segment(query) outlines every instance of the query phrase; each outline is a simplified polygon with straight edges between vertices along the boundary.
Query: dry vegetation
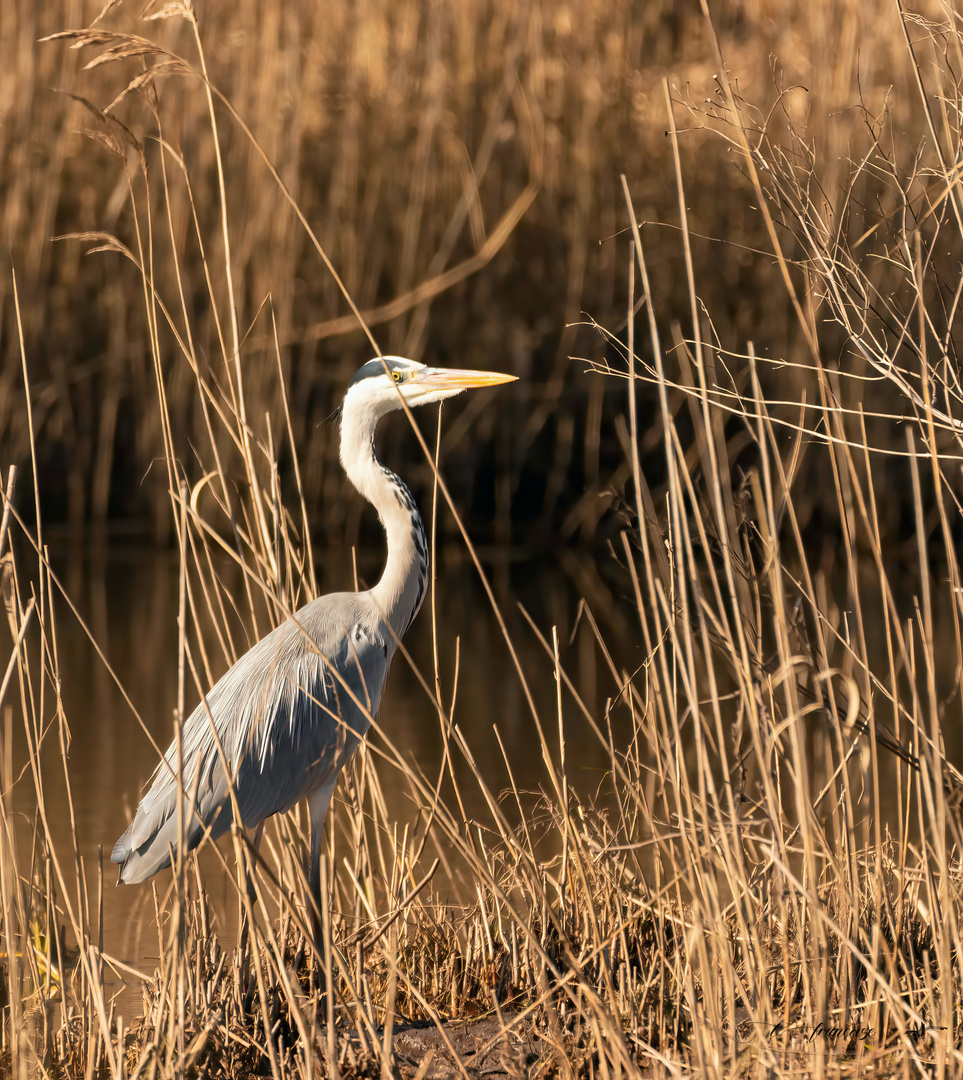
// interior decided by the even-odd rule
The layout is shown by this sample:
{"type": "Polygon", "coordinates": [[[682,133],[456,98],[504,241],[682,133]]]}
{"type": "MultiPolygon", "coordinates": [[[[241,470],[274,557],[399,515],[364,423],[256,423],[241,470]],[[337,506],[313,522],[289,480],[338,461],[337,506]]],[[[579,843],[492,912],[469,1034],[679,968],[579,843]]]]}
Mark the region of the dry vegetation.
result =
{"type": "MultiPolygon", "coordinates": [[[[449,476],[465,506],[471,502],[472,477],[496,467],[499,477],[496,538],[596,537],[598,500],[575,509],[572,492],[606,488],[624,460],[610,422],[623,400],[605,380],[583,379],[568,358],[597,348],[595,335],[575,325],[586,311],[608,327],[623,320],[626,211],[618,176],[627,175],[640,218],[663,224],[647,231],[652,267],[664,289],[661,318],[689,318],[662,79],[701,102],[711,92],[718,61],[699,5],[619,0],[583,7],[559,0],[543,5],[469,0],[450,6],[371,0],[353,4],[243,0],[200,10],[205,71],[248,127],[324,246],[383,350],[479,367],[498,361],[526,377],[527,392],[512,400],[513,422],[493,441],[491,415],[480,415],[449,476]]],[[[273,344],[276,324],[304,490],[320,543],[342,541],[355,522],[344,520],[343,481],[331,469],[333,432],[317,426],[371,346],[251,140],[216,98],[219,142],[213,141],[203,88],[169,64],[165,48],[200,69],[197,44],[182,18],[143,22],[128,4],[113,7],[96,27],[150,38],[158,51],[142,55],[118,43],[117,62],[80,70],[98,51],[37,42],[46,35],[92,22],[101,0],[52,5],[10,0],[0,15],[0,242],[17,268],[46,520],[136,522],[163,537],[172,533],[165,475],[153,464],[164,442],[147,348],[153,332],[136,269],[119,256],[85,258],[89,245],[50,237],[106,230],[134,250],[138,234],[124,166],[81,134],[118,137],[62,92],[78,94],[104,110],[147,65],[159,76],[109,109],[138,139],[151,175],[146,192],[134,150],[125,153],[142,226],[149,208],[155,226],[143,255],[185,347],[220,379],[215,358],[232,351],[231,304],[237,312],[250,394],[276,420],[283,408],[273,344]],[[222,227],[218,160],[223,166],[228,233],[222,227]],[[229,239],[231,280],[225,279],[225,244],[229,239]]],[[[855,135],[863,145],[859,94],[873,116],[890,100],[907,165],[923,130],[895,11],[823,8],[810,16],[770,0],[754,6],[719,5],[715,23],[744,95],[767,111],[777,86],[796,87],[767,123],[781,133],[788,118],[802,125],[833,200],[855,135]]],[[[772,262],[752,254],[768,242],[725,144],[690,131],[680,146],[686,172],[698,186],[692,237],[697,259],[712,267],[698,288],[721,336],[793,359],[800,352],[772,262]]],[[[0,275],[0,439],[5,460],[25,463],[30,455],[10,273],[0,275]]],[[[184,461],[209,438],[190,370],[174,367],[165,387],[184,461]]],[[[157,331],[166,357],[179,346],[162,318],[157,331]]],[[[289,494],[294,487],[287,454],[279,462],[289,494]]],[[[249,421],[266,438],[262,410],[249,421]]]]}
{"type": "MultiPolygon", "coordinates": [[[[7,233],[21,283],[20,305],[6,304],[0,423],[11,459],[33,464],[7,480],[0,541],[13,646],[0,699],[19,697],[31,753],[25,774],[14,777],[7,709],[0,829],[3,1067],[18,1076],[546,1076],[963,1075],[959,736],[962,650],[959,558],[962,394],[955,348],[963,250],[960,110],[963,32],[948,6],[925,20],[882,7],[870,27],[851,11],[813,11],[780,41],[764,37],[786,12],[766,4],[727,10],[716,21],[727,64],[705,19],[615,4],[584,27],[569,8],[466,3],[424,22],[409,3],[304,11],[240,3],[236,19],[256,43],[196,25],[178,4],[158,23],[139,23],[121,7],[100,27],[59,38],[39,53],[79,95],[100,150],[76,148],[63,100],[37,106],[38,143],[4,129],[6,165],[40,145],[40,158],[4,172],[7,233]],[[314,437],[315,418],[371,343],[345,332],[349,296],[385,349],[420,353],[425,343],[480,368],[506,353],[529,387],[519,404],[466,417],[482,445],[497,432],[498,515],[506,522],[525,467],[543,473],[545,518],[600,544],[638,635],[640,667],[624,670],[603,613],[585,608],[580,627],[608,663],[609,703],[596,714],[568,669],[553,628],[535,625],[545,664],[511,676],[557,687],[556,712],[531,707],[531,747],[545,762],[541,793],[493,791],[470,770],[488,815],[467,820],[455,762],[470,758],[453,687],[424,672],[447,745],[441,775],[422,774],[384,731],[353,768],[329,836],[321,941],[304,936],[299,820],[280,821],[258,858],[240,835],[223,847],[245,923],[237,942],[220,942],[193,859],[177,865],[170,894],[157,893],[160,969],[145,978],[104,954],[97,873],[52,843],[37,746],[70,737],[60,695],[58,636],[70,615],[44,560],[42,523],[21,495],[46,481],[45,446],[72,456],[70,513],[106,516],[120,448],[165,463],[165,503],[150,506],[181,552],[181,712],[233,648],[227,610],[276,621],[314,594],[310,529],[316,516],[346,532],[328,437],[314,437]],[[773,95],[741,75],[809,32],[812,84],[773,95]],[[593,731],[610,765],[598,791],[575,788],[564,742],[573,724],[593,731]],[[34,786],[38,809],[35,849],[18,851],[10,812],[13,781],[34,786]],[[82,205],[84,243],[39,244],[71,199],[82,205]],[[143,1017],[124,1015],[106,987],[111,970],[143,987],[143,1017]],[[419,814],[402,830],[385,811],[385,785],[406,784],[419,814]],[[569,355],[586,345],[584,409],[570,410],[569,355]],[[244,569],[245,594],[228,596],[215,557],[220,551],[244,569]],[[70,73],[66,43],[100,62],[85,76],[70,73]],[[566,493],[576,459],[583,491],[566,493]],[[83,246],[105,249],[80,269],[83,246]],[[595,253],[595,238],[625,232],[595,253]]],[[[40,30],[32,8],[3,23],[6,70],[23,73],[15,36],[40,30]]]]}

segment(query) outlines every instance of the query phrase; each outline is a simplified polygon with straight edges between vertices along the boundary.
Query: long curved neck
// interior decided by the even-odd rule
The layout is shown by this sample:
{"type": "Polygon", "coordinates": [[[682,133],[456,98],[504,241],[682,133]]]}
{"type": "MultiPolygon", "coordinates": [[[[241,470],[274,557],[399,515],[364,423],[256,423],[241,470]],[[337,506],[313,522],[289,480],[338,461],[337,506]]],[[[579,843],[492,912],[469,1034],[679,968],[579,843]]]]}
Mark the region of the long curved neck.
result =
{"type": "Polygon", "coordinates": [[[368,409],[345,407],[342,416],[340,458],[349,480],[377,511],[387,535],[387,562],[381,578],[370,593],[383,617],[389,622],[398,638],[404,634],[420,607],[425,594],[428,576],[427,544],[422,520],[411,493],[398,476],[379,462],[374,451],[374,432],[379,418],[368,409]]]}

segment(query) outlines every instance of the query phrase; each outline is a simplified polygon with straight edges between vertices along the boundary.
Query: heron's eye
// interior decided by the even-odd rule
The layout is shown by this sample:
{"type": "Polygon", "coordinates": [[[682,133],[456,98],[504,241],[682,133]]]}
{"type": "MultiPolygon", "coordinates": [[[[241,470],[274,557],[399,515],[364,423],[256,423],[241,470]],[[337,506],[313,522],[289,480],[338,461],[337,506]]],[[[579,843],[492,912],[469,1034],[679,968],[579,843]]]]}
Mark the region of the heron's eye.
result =
{"type": "Polygon", "coordinates": [[[403,382],[403,372],[397,370],[391,371],[391,376],[394,381],[398,383],[403,382]]]}

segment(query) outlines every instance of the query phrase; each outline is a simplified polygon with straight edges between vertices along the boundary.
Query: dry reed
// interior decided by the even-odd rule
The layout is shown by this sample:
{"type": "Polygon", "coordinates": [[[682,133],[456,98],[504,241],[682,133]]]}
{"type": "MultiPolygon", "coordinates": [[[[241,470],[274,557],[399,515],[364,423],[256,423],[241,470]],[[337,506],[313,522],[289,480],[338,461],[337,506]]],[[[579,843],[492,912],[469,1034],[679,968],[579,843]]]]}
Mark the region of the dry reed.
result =
{"type": "MultiPolygon", "coordinates": [[[[628,175],[640,215],[650,222],[671,222],[675,199],[661,87],[663,75],[701,101],[717,66],[705,20],[697,8],[667,2],[527,5],[469,0],[452,9],[386,0],[333,7],[290,0],[277,10],[246,0],[203,9],[204,70],[247,124],[329,252],[360,309],[391,321],[372,323],[383,349],[484,367],[494,356],[527,378],[507,433],[493,439],[491,417],[480,416],[449,477],[467,505],[475,478],[499,471],[492,532],[499,542],[575,535],[590,544],[597,534],[599,501],[578,496],[621,476],[624,459],[610,422],[621,406],[611,383],[584,378],[567,358],[595,347],[594,336],[576,325],[584,311],[611,327],[621,320],[623,260],[615,236],[627,226],[618,174],[628,175]],[[537,187],[537,196],[510,233],[498,228],[513,222],[537,187]]],[[[83,259],[87,244],[49,244],[50,236],[108,230],[133,248],[137,230],[122,164],[84,146],[83,130],[115,138],[60,90],[81,95],[135,132],[153,173],[149,192],[137,191],[163,226],[153,235],[152,279],[201,361],[221,354],[229,322],[226,269],[214,273],[217,314],[208,302],[204,265],[226,268],[215,146],[197,83],[168,54],[202,66],[188,23],[179,17],[143,22],[129,4],[109,5],[96,30],[137,36],[141,44],[115,47],[112,62],[81,70],[97,53],[37,43],[49,34],[90,24],[105,5],[95,0],[48,6],[11,0],[0,15],[0,240],[19,270],[27,352],[31,359],[46,520],[139,528],[172,538],[165,479],[152,465],[163,442],[146,342],[151,334],[138,273],[121,258],[83,259]],[[156,73],[158,118],[152,116],[149,83],[118,101],[129,81],[147,76],[156,73]]],[[[246,135],[233,123],[221,123],[219,137],[230,231],[230,270],[253,394],[278,418],[283,407],[268,310],[276,323],[305,496],[324,543],[356,539],[356,520],[344,517],[344,483],[328,469],[332,439],[316,422],[335,408],[340,387],[370,350],[340,293],[246,135]]],[[[861,93],[871,117],[880,112],[890,87],[895,131],[920,131],[896,10],[882,1],[847,7],[766,1],[751,8],[713,4],[718,33],[762,122],[781,134],[785,114],[804,125],[829,189],[865,122],[853,105],[861,93]]],[[[715,272],[700,282],[700,294],[725,340],[753,339],[763,352],[795,359],[799,348],[781,305],[766,301],[780,282],[770,263],[751,255],[766,239],[723,144],[690,130],[680,146],[686,170],[699,178],[692,243],[715,272]]],[[[26,463],[31,445],[17,391],[21,368],[9,276],[0,283],[0,441],[5,460],[26,463]]],[[[665,320],[688,317],[688,285],[674,230],[653,226],[647,240],[662,283],[665,320]]],[[[193,444],[207,440],[206,422],[191,377],[170,379],[167,399],[193,444]]],[[[284,453],[278,463],[287,493],[297,486],[284,453]]]]}

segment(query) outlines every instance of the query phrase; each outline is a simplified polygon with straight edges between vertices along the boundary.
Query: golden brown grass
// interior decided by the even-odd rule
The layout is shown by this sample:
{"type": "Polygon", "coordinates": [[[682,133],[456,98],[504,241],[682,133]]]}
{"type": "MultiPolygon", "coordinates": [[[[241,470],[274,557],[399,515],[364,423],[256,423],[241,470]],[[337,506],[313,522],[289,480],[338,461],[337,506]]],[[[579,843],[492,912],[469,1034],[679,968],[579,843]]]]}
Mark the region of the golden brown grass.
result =
{"type": "MultiPolygon", "coordinates": [[[[84,259],[89,244],[49,244],[50,236],[107,230],[133,249],[138,232],[123,163],[85,144],[82,131],[117,137],[57,90],[80,94],[133,131],[152,170],[149,193],[133,178],[141,221],[148,204],[159,226],[148,241],[152,279],[192,353],[204,365],[233,350],[232,303],[245,344],[250,392],[277,418],[283,408],[273,346],[275,320],[306,496],[330,542],[344,535],[343,482],[330,474],[331,438],[316,422],[334,409],[341,385],[371,348],[251,141],[217,101],[219,144],[211,138],[204,90],[163,49],[205,72],[246,123],[329,254],[383,349],[485,366],[493,359],[531,378],[509,438],[495,441],[503,476],[496,506],[500,532],[547,535],[558,522],[590,543],[596,518],[573,500],[571,485],[604,488],[623,463],[619,445],[597,418],[613,409],[610,386],[580,378],[567,358],[596,346],[576,325],[585,311],[609,327],[621,320],[624,259],[616,235],[627,226],[619,174],[628,176],[640,217],[650,222],[652,264],[666,288],[664,319],[688,318],[688,284],[674,226],[676,198],[661,79],[700,103],[710,94],[718,64],[702,12],[666,2],[526,5],[470,0],[449,9],[379,0],[328,8],[292,0],[268,12],[254,0],[202,10],[203,65],[187,19],[140,20],[129,3],[112,6],[95,28],[155,41],[146,54],[124,43],[71,50],[38,39],[93,22],[101,0],[50,6],[19,1],[4,6],[0,51],[0,241],[18,268],[47,512],[56,520],[150,519],[156,534],[171,536],[165,479],[151,467],[163,442],[145,345],[152,333],[138,274],[120,258],[84,259]],[[145,68],[158,72],[155,119],[148,84],[116,101],[145,68]],[[522,506],[510,500],[523,468],[531,478],[522,506]],[[106,51],[115,61],[80,70],[106,51]],[[498,232],[528,206],[512,233],[498,232]],[[231,281],[227,281],[224,245],[229,236],[231,281]],[[224,173],[225,235],[218,176],[224,173]]],[[[864,135],[858,98],[875,117],[888,99],[901,154],[913,154],[921,123],[895,9],[883,2],[836,10],[834,5],[718,6],[715,25],[743,96],[757,105],[759,121],[780,137],[790,120],[803,128],[829,193],[864,135]]],[[[767,302],[779,280],[769,262],[751,255],[766,239],[724,145],[690,130],[679,151],[699,190],[691,208],[694,255],[712,267],[699,289],[720,334],[795,358],[798,347],[781,304],[767,302]]],[[[31,444],[15,391],[21,379],[9,274],[0,275],[0,441],[8,460],[26,462],[31,444]]],[[[209,437],[192,379],[178,373],[167,385],[169,406],[185,420],[182,456],[209,437]]],[[[478,450],[460,455],[457,481],[464,491],[490,459],[491,420],[483,415],[471,430],[478,450]]],[[[164,350],[177,347],[160,320],[164,350]]],[[[250,420],[264,438],[260,412],[250,420]]]]}
{"type": "MultiPolygon", "coordinates": [[[[580,626],[608,661],[609,702],[599,715],[586,705],[552,627],[530,625],[545,650],[542,668],[510,672],[523,688],[544,679],[558,690],[554,714],[531,707],[531,746],[545,766],[541,793],[491,791],[479,770],[468,770],[488,815],[469,821],[461,809],[458,761],[473,762],[454,691],[435,671],[422,674],[446,741],[445,775],[427,777],[392,743],[389,723],[353,765],[328,841],[321,941],[305,937],[298,816],[276,824],[259,859],[240,835],[222,849],[247,926],[236,947],[219,944],[193,859],[179,860],[168,895],[157,890],[160,968],[144,985],[144,1017],[123,1016],[105,989],[97,871],[52,843],[37,744],[67,737],[56,655],[62,600],[45,562],[41,521],[23,521],[7,483],[0,543],[13,648],[2,693],[20,696],[38,810],[35,852],[17,851],[10,816],[12,761],[5,739],[0,857],[5,1062],[13,1074],[275,1077],[427,1074],[433,1065],[400,1059],[392,1037],[406,1017],[427,1021],[448,1051],[455,1020],[489,1018],[505,1072],[535,1076],[961,1074],[960,777],[945,743],[960,724],[959,397],[955,348],[963,230],[958,181],[960,34],[947,10],[940,25],[908,18],[885,45],[902,75],[888,115],[854,109],[867,138],[857,154],[827,107],[852,103],[853,14],[820,22],[836,64],[814,66],[819,117],[803,130],[792,90],[772,109],[715,53],[705,24],[699,22],[700,61],[723,73],[713,100],[653,87],[639,114],[662,117],[679,252],[668,273],[631,178],[611,201],[611,289],[620,281],[622,314],[597,323],[594,474],[579,520],[597,523],[602,439],[622,443],[615,498],[623,527],[609,536],[627,608],[638,628],[638,666],[623,668],[587,605],[580,626]],[[705,162],[724,144],[745,175],[758,226],[767,256],[745,253],[744,277],[766,286],[764,298],[714,307],[714,264],[699,257],[700,174],[683,155],[678,128],[701,125],[705,162]],[[564,747],[574,724],[596,733],[610,766],[598,791],[579,790],[564,747]],[[35,542],[39,569],[33,596],[9,544],[11,529],[35,542]],[[385,785],[406,784],[418,813],[404,829],[386,812],[385,785]],[[912,155],[898,134],[915,115],[929,133],[912,155]],[[762,338],[738,324],[763,309],[762,338]],[[624,396],[616,417],[603,408],[605,393],[624,396]]],[[[304,336],[295,291],[278,298],[302,265],[265,218],[289,210],[294,248],[305,242],[287,195],[313,224],[356,306],[368,312],[478,255],[531,183],[558,198],[569,167],[551,123],[586,127],[566,148],[574,162],[619,110],[602,92],[631,26],[637,45],[647,28],[618,6],[581,38],[561,5],[548,17],[466,5],[432,36],[406,7],[373,39],[335,12],[317,48],[342,48],[347,125],[315,134],[326,161],[338,161],[323,214],[299,187],[298,152],[275,119],[294,98],[262,104],[233,86],[208,98],[199,33],[191,71],[164,66],[164,84],[145,77],[124,102],[154,115],[156,142],[106,116],[95,118],[129,185],[123,244],[103,229],[95,242],[128,262],[140,283],[153,419],[140,435],[167,467],[168,519],[182,558],[180,712],[236,649],[225,612],[237,604],[257,635],[314,593],[309,523],[340,487],[317,445],[303,458],[310,394],[285,342],[304,336]],[[468,167],[433,168],[436,133],[445,55],[485,73],[492,163],[468,167]],[[436,127],[413,129],[409,202],[383,220],[367,202],[366,148],[401,136],[391,106],[436,127]],[[237,559],[246,593],[228,595],[213,553],[237,559]],[[429,187],[447,184],[449,216],[427,214],[429,187]],[[553,67],[549,37],[581,74],[573,83],[553,67]],[[221,195],[194,200],[206,174],[225,178],[221,195]],[[426,95],[416,113],[391,73],[426,95]],[[496,149],[509,142],[514,168],[498,171],[496,149]],[[208,118],[188,140],[184,115],[208,118]],[[564,113],[578,83],[584,112],[564,113]],[[249,117],[263,157],[236,119],[249,117]]],[[[384,347],[418,347],[439,326],[417,292],[408,319],[389,324],[384,347]]],[[[590,219],[575,209],[567,220],[582,246],[560,283],[567,312],[582,298],[590,219]]],[[[556,405],[565,369],[529,374],[533,440],[556,405]]],[[[320,272],[306,291],[317,339],[344,308],[320,272]]],[[[34,379],[22,417],[27,447],[41,452],[44,390],[34,379]]],[[[268,51],[297,25],[272,12],[259,32],[268,51]]],[[[156,30],[172,49],[194,30],[181,13],[156,30]]],[[[454,1074],[485,1074],[488,1046],[453,1064],[454,1074]]],[[[495,300],[477,347],[488,359],[493,324],[505,336],[495,300]]],[[[132,39],[86,39],[91,48],[132,50],[132,39]]],[[[25,332],[16,354],[25,378],[34,370],[25,332]]],[[[457,291],[460,318],[476,318],[470,292],[457,291]]],[[[149,63],[181,66],[154,43],[149,63]]],[[[591,201],[591,170],[570,180],[591,201]]],[[[303,68],[306,82],[331,69],[329,60],[303,68]]],[[[456,517],[440,484],[438,517],[456,517]]],[[[340,365],[317,376],[339,386],[340,365]]]]}

